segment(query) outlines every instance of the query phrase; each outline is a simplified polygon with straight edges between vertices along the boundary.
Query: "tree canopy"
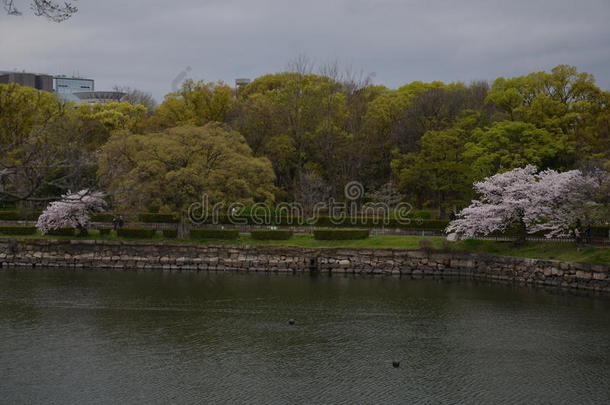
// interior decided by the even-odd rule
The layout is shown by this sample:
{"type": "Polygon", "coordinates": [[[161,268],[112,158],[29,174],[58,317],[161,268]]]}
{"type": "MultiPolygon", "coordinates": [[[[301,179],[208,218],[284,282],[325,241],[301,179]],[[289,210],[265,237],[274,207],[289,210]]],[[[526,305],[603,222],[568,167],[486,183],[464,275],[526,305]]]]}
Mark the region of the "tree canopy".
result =
{"type": "Polygon", "coordinates": [[[535,72],[522,76],[470,83],[411,82],[394,90],[338,73],[337,68],[326,68],[317,74],[302,63],[291,71],[264,75],[235,90],[224,83],[186,80],[178,90],[167,95],[160,105],[154,106],[144,92],[133,92],[130,102],[100,105],[74,105],[58,100],[54,95],[16,86],[0,85],[0,199],[23,200],[55,197],[72,189],[93,188],[104,184],[123,195],[131,185],[138,191],[135,201],[120,200],[121,204],[134,208],[138,205],[182,209],[185,201],[207,187],[220,199],[294,201],[310,204],[321,198],[343,199],[344,185],[358,180],[371,196],[391,183],[406,202],[418,207],[437,208],[440,217],[468,204],[473,195],[472,182],[531,164],[542,170],[610,169],[610,93],[597,87],[593,76],[562,64],[547,72],[535,72]],[[221,148],[233,166],[228,177],[238,192],[221,191],[218,179],[198,184],[188,173],[203,170],[205,153],[221,148]],[[260,177],[243,173],[261,165],[260,177]],[[170,178],[177,183],[174,189],[166,184],[170,178]],[[173,167],[177,161],[186,166],[179,170],[173,167]]]}
{"type": "Polygon", "coordinates": [[[250,148],[240,134],[217,123],[210,123],[203,126],[184,125],[150,133],[137,134],[127,131],[117,131],[101,149],[98,172],[103,184],[112,196],[118,207],[127,210],[139,212],[148,210],[179,211],[187,209],[190,204],[201,200],[205,193],[211,204],[239,202],[249,204],[256,202],[272,203],[274,198],[273,175],[271,164],[267,158],[254,157],[250,148]]]}

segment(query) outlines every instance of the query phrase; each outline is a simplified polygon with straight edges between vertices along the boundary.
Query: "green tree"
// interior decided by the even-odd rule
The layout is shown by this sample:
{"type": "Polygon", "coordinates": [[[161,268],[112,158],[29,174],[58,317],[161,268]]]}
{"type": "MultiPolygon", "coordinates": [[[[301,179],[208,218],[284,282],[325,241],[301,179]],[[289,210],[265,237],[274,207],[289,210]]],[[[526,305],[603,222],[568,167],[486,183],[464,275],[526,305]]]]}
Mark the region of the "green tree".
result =
{"type": "Polygon", "coordinates": [[[118,206],[127,211],[141,211],[159,206],[162,211],[182,211],[194,202],[200,201],[204,193],[209,197],[210,203],[227,203],[238,202],[249,204],[256,202],[272,202],[274,198],[274,176],[269,159],[253,157],[251,150],[241,135],[216,123],[210,123],[200,127],[188,125],[145,134],[136,134],[126,131],[116,132],[100,152],[99,176],[118,206]]]}
{"type": "Polygon", "coordinates": [[[202,81],[196,82],[190,79],[185,81],[179,91],[168,94],[162,104],[157,108],[155,116],[151,121],[151,125],[160,128],[165,128],[178,125],[190,124],[195,125],[201,125],[211,122],[227,122],[230,114],[234,106],[234,94],[233,89],[221,82],[213,83],[207,83],[202,81]]]}
{"type": "Polygon", "coordinates": [[[85,141],[83,134],[77,131],[73,131],[72,106],[61,101],[53,94],[14,84],[4,85],[0,84],[0,199],[12,201],[28,201],[47,200],[70,189],[75,189],[82,185],[84,170],[88,163],[83,152],[85,141]]]}
{"type": "Polygon", "coordinates": [[[478,128],[473,131],[471,141],[465,145],[464,157],[471,162],[470,167],[471,177],[475,180],[480,180],[491,175],[531,164],[543,169],[547,168],[562,169],[565,162],[570,162],[569,156],[574,152],[566,136],[553,134],[532,124],[516,121],[499,121],[485,129],[478,128]]]}
{"type": "Polygon", "coordinates": [[[246,138],[257,155],[268,156],[273,162],[279,185],[284,191],[287,199],[295,199],[302,195],[306,187],[305,174],[309,175],[313,172],[337,191],[348,176],[344,163],[347,158],[346,148],[350,141],[352,135],[345,130],[348,117],[346,96],[342,84],[327,77],[311,74],[289,72],[263,76],[255,80],[240,92],[240,98],[233,124],[246,138]]]}
{"type": "Polygon", "coordinates": [[[466,142],[479,117],[479,113],[471,112],[464,115],[453,128],[440,131],[428,131],[419,139],[419,151],[405,154],[398,154],[392,162],[393,176],[411,204],[416,205],[429,205],[439,209],[439,216],[445,218],[448,211],[468,200],[470,193],[469,163],[464,156],[466,142]]]}
{"type": "Polygon", "coordinates": [[[69,110],[69,120],[72,124],[71,131],[80,133],[85,141],[90,150],[95,151],[108,141],[113,131],[126,130],[137,132],[142,130],[147,116],[147,110],[145,106],[136,104],[132,104],[125,102],[112,102],[103,104],[79,104],[69,110]]]}

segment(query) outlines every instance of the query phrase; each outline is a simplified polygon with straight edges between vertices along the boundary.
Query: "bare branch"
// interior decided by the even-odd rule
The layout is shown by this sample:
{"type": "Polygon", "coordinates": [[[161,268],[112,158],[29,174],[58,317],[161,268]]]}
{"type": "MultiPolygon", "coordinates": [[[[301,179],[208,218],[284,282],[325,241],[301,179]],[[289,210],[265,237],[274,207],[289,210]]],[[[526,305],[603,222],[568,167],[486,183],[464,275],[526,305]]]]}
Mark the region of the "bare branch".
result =
{"type": "MultiPolygon", "coordinates": [[[[65,2],[61,3],[49,0],[32,0],[30,7],[36,16],[41,16],[55,22],[61,22],[66,20],[78,11],[78,8],[71,2],[65,2]]],[[[15,5],[15,0],[1,0],[8,15],[22,15],[22,13],[15,5]]]]}

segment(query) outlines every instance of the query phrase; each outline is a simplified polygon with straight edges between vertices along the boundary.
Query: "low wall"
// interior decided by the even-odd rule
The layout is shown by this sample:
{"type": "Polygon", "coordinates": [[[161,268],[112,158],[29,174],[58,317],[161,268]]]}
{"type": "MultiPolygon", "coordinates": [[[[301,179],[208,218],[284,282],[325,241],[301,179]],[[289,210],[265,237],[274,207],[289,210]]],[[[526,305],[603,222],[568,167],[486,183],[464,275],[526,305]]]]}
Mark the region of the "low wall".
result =
{"type": "Polygon", "coordinates": [[[16,267],[53,267],[140,270],[150,269],[183,270],[286,272],[305,272],[312,271],[336,273],[346,273],[449,276],[464,275],[490,279],[514,281],[551,286],[610,292],[610,266],[485,255],[472,253],[390,249],[358,249],[336,248],[312,249],[281,246],[225,245],[209,245],[190,243],[169,243],[122,241],[28,239],[0,239],[0,264],[3,268],[16,267]]]}

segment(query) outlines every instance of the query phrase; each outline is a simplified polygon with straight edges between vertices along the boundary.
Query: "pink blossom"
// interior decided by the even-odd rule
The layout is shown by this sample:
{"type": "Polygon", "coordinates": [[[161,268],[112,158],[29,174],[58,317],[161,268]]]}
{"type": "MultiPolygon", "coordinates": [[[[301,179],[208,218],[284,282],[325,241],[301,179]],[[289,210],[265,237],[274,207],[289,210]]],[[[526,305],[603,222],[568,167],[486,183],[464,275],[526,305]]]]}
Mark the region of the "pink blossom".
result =
{"type": "Polygon", "coordinates": [[[544,232],[547,238],[568,236],[576,221],[584,215],[583,209],[590,203],[591,195],[599,185],[598,181],[593,177],[583,175],[578,169],[561,173],[553,170],[547,170],[537,173],[537,167],[529,165],[524,168],[520,168],[492,176],[473,185],[475,190],[480,195],[480,199],[472,201],[471,205],[461,211],[456,220],[452,221],[446,229],[447,233],[467,238],[504,231],[513,224],[521,223],[527,233],[544,232]]]}
{"type": "Polygon", "coordinates": [[[50,203],[37,221],[37,227],[44,235],[51,230],[63,228],[70,228],[83,229],[89,224],[91,213],[102,212],[106,207],[106,202],[104,199],[104,193],[97,191],[92,191],[85,189],[76,193],[63,195],[61,200],[50,203]]]}

